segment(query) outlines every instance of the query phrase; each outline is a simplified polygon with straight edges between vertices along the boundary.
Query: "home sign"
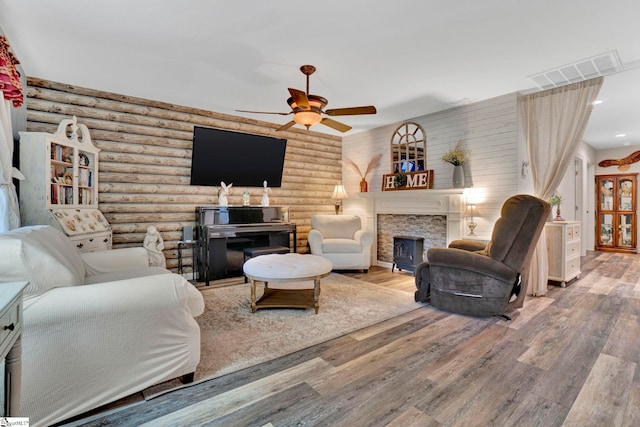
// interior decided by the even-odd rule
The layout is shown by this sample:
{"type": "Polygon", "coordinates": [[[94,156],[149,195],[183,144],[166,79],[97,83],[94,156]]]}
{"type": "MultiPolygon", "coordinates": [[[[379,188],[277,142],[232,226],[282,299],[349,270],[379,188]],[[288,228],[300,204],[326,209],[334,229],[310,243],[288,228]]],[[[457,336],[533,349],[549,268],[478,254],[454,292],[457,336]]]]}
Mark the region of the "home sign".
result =
{"type": "Polygon", "coordinates": [[[412,190],[419,189],[431,189],[433,185],[433,170],[424,170],[424,171],[401,173],[383,174],[382,191],[412,190]]]}

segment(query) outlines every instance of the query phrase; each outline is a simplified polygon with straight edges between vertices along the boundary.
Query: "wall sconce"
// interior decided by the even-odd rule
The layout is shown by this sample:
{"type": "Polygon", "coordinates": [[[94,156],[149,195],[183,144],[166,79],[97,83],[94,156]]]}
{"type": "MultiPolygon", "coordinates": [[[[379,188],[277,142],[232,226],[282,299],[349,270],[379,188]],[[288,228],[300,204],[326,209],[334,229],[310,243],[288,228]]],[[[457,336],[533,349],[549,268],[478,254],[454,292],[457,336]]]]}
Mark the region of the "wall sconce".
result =
{"type": "Polygon", "coordinates": [[[335,203],[335,211],[336,215],[339,214],[342,204],[342,199],[346,198],[347,196],[346,190],[345,189],[341,182],[336,185],[335,185],[333,193],[332,198],[336,200],[335,203]]]}
{"type": "Polygon", "coordinates": [[[474,231],[477,225],[474,221],[474,217],[478,217],[479,216],[479,212],[476,204],[468,204],[466,209],[465,214],[466,217],[470,217],[470,221],[468,223],[468,227],[470,231],[469,234],[471,236],[475,236],[475,235],[474,231]]]}
{"type": "Polygon", "coordinates": [[[528,161],[522,161],[521,164],[521,178],[524,179],[527,177],[529,169],[529,165],[530,165],[528,161]]]}

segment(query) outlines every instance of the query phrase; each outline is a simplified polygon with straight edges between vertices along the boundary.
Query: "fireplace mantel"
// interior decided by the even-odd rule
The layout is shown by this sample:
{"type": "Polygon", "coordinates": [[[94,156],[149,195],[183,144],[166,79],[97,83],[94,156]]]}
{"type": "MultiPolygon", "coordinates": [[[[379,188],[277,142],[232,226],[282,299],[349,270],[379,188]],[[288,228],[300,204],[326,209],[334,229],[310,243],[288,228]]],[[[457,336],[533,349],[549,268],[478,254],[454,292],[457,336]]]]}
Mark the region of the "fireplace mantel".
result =
{"type": "MultiPolygon", "coordinates": [[[[427,190],[403,190],[384,192],[376,192],[358,193],[359,198],[368,199],[374,202],[369,204],[368,213],[375,223],[377,214],[410,214],[433,215],[447,215],[447,244],[453,240],[459,239],[462,234],[462,221],[464,210],[464,189],[443,189],[439,190],[429,189],[427,190]]],[[[375,224],[373,229],[378,230],[375,224]]]]}
{"type": "Polygon", "coordinates": [[[384,192],[374,192],[358,193],[357,196],[364,199],[369,199],[373,201],[374,213],[395,213],[444,215],[457,215],[457,220],[459,220],[464,208],[464,202],[463,197],[464,189],[446,189],[438,190],[430,189],[428,190],[403,190],[384,192]]]}

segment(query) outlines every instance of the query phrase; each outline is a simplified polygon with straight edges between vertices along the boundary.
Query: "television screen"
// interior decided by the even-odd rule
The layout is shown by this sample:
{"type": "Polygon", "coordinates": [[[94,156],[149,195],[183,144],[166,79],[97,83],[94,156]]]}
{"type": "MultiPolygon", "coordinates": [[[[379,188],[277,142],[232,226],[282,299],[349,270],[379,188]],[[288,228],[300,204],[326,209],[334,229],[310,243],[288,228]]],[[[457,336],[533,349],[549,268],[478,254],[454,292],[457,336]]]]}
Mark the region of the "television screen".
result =
{"type": "Polygon", "coordinates": [[[269,187],[280,187],[281,183],[287,140],[270,137],[195,126],[193,140],[191,176],[190,185],[219,186],[222,180],[228,185],[240,186],[263,187],[263,181],[267,181],[269,187]]]}

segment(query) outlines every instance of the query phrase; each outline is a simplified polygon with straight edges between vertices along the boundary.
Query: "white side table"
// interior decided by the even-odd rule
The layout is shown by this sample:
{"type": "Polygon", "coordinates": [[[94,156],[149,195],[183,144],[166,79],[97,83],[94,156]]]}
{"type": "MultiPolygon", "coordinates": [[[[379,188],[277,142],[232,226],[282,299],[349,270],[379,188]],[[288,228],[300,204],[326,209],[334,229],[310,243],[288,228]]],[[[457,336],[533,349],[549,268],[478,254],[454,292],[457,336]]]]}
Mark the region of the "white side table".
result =
{"type": "Polygon", "coordinates": [[[17,282],[0,284],[0,355],[5,361],[4,386],[5,393],[3,405],[3,412],[5,416],[18,416],[20,409],[21,371],[21,339],[22,327],[23,291],[29,282],[17,282]]]}

